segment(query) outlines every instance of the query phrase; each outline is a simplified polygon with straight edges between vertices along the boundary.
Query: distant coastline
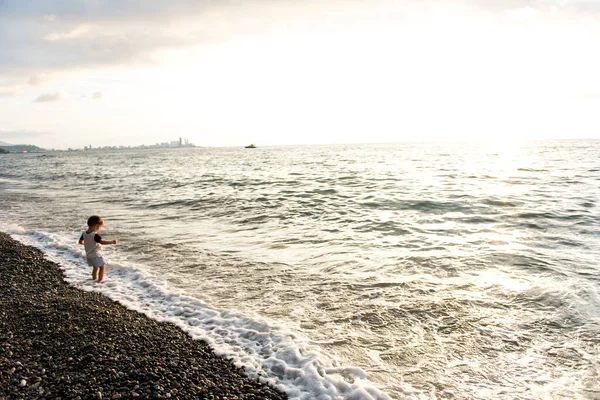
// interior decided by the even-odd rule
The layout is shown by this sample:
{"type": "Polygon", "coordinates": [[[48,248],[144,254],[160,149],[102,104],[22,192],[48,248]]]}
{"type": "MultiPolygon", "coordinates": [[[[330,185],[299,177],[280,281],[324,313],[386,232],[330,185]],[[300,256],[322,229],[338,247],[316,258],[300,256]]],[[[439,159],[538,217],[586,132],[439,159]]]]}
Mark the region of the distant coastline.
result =
{"type": "Polygon", "coordinates": [[[94,147],[91,145],[81,148],[56,149],[46,149],[33,145],[23,145],[25,144],[16,145],[0,142],[0,153],[36,153],[59,152],[69,152],[90,151],[123,150],[152,149],[188,148],[195,148],[196,146],[187,139],[179,138],[179,140],[168,142],[158,143],[151,145],[125,146],[104,146],[94,147]]]}
{"type": "Polygon", "coordinates": [[[47,152],[47,150],[34,145],[2,145],[0,148],[0,153],[36,153],[47,152]]]}

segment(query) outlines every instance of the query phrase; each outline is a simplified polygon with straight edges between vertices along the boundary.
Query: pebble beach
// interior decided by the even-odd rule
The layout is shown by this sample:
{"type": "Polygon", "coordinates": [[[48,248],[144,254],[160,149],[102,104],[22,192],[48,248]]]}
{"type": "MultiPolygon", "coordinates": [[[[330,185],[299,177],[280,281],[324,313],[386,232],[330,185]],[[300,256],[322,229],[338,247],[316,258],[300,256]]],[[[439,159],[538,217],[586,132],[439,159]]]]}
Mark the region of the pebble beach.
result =
{"type": "Polygon", "coordinates": [[[286,394],[264,383],[249,379],[243,370],[234,366],[232,362],[215,354],[206,343],[192,338],[172,324],[153,320],[98,293],[80,290],[65,282],[62,272],[57,264],[45,259],[42,252],[13,240],[9,235],[0,232],[0,399],[143,399],[147,398],[200,399],[288,399],[286,394]]]}

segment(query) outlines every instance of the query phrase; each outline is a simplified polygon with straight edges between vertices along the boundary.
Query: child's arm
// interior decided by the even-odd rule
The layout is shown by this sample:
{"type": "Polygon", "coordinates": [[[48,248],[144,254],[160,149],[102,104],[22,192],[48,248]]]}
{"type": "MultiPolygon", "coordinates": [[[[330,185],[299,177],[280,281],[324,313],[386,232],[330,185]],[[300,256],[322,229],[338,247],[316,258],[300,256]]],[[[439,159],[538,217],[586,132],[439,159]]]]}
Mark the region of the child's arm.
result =
{"type": "Polygon", "coordinates": [[[103,245],[116,244],[117,244],[117,240],[113,240],[109,241],[105,240],[100,240],[100,242],[99,243],[103,245]]]}
{"type": "Polygon", "coordinates": [[[82,245],[84,244],[84,239],[83,234],[82,234],[78,242],[81,246],[82,245]]]}

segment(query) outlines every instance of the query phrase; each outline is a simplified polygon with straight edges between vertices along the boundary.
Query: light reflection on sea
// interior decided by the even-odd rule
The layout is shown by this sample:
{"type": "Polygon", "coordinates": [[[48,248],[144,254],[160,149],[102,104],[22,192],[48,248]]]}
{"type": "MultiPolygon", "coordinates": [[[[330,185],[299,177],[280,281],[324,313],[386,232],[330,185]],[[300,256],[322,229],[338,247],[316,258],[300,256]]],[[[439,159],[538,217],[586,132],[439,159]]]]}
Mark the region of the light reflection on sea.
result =
{"type": "Polygon", "coordinates": [[[480,398],[490,399],[589,398],[600,396],[600,350],[597,343],[600,327],[600,215],[597,208],[600,197],[600,141],[550,141],[499,145],[468,143],[278,147],[252,149],[176,149],[168,151],[126,151],[53,154],[47,157],[14,155],[0,158],[0,222],[76,236],[88,215],[99,213],[107,220],[105,235],[119,238],[121,245],[108,251],[110,259],[138,263],[175,286],[217,308],[263,316],[305,336],[331,356],[366,370],[370,380],[394,399],[409,393],[418,398],[480,398]]]}

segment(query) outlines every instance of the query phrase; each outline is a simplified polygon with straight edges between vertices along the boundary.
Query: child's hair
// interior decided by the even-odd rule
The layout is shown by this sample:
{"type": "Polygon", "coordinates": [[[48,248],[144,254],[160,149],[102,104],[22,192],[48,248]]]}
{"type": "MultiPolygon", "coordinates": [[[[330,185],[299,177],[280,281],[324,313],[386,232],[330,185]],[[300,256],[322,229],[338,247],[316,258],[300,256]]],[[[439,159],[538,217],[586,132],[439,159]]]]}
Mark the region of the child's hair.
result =
{"type": "Polygon", "coordinates": [[[101,227],[104,223],[103,219],[99,216],[95,216],[88,217],[87,224],[90,228],[91,227],[95,225],[100,225],[101,227]]]}

